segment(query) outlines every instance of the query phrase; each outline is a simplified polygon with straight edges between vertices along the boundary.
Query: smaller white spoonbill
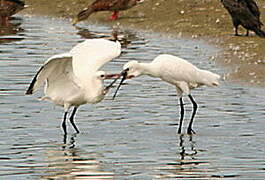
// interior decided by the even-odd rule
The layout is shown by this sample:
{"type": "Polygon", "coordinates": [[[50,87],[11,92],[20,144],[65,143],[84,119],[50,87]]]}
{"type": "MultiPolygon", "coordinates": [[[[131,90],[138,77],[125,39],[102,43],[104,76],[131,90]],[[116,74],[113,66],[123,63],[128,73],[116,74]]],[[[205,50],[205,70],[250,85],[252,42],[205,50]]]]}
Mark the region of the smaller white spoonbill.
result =
{"type": "Polygon", "coordinates": [[[197,109],[197,104],[191,94],[190,90],[196,88],[200,86],[205,85],[212,87],[214,86],[218,86],[219,84],[218,80],[221,79],[219,75],[206,70],[203,70],[198,68],[192,64],[185,60],[175,56],[166,54],[163,54],[156,57],[152,62],[148,63],[140,63],[137,61],[131,61],[125,64],[121,73],[122,79],[113,97],[114,99],[120,87],[125,79],[128,79],[142,75],[148,75],[152,77],[160,78],[160,79],[169,83],[175,86],[178,97],[179,95],[180,107],[180,121],[178,131],[179,135],[181,132],[182,124],[184,116],[184,104],[182,99],[183,95],[188,95],[190,100],[193,105],[193,112],[188,126],[187,133],[189,134],[196,133],[192,129],[193,122],[197,109]]]}
{"type": "Polygon", "coordinates": [[[53,56],[46,61],[36,74],[25,94],[32,94],[44,84],[45,84],[44,91],[45,96],[41,100],[51,100],[57,105],[63,106],[65,111],[62,123],[62,127],[65,134],[67,134],[66,127],[66,121],[67,115],[71,107],[74,107],[70,118],[70,122],[78,134],[80,132],[74,122],[74,117],[77,110],[80,105],[88,103],[94,104],[102,101],[105,95],[108,91],[111,85],[104,88],[103,81],[105,79],[109,79],[115,77],[112,75],[108,75],[103,71],[98,71],[102,66],[121,54],[121,47],[120,43],[102,39],[90,39],[76,45],[69,53],[53,56]]]}

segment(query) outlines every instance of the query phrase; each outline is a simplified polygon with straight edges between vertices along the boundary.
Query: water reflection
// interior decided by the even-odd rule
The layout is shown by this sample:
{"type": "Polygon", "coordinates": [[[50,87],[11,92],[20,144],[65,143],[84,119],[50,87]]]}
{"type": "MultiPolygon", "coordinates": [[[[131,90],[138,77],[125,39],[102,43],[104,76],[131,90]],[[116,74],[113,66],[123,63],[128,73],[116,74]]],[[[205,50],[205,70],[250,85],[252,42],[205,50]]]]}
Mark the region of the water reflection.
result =
{"type": "Polygon", "coordinates": [[[23,38],[16,36],[14,36],[15,34],[23,32],[24,30],[25,29],[21,28],[21,25],[23,21],[21,18],[13,18],[12,16],[12,19],[10,23],[2,25],[0,25],[0,44],[4,43],[8,43],[14,41],[23,40],[23,38]]]}
{"type": "Polygon", "coordinates": [[[67,145],[68,135],[66,134],[63,135],[63,144],[65,144],[61,147],[64,149],[68,146],[70,149],[75,147],[75,139],[78,134],[79,133],[73,133],[75,134],[71,135],[69,142],[69,145],[67,145]]]}
{"type": "Polygon", "coordinates": [[[119,27],[113,27],[111,32],[105,32],[92,30],[94,31],[92,31],[87,28],[81,27],[74,27],[78,30],[77,34],[81,36],[81,37],[85,39],[98,38],[102,38],[112,40],[117,40],[121,43],[122,47],[122,48],[126,48],[132,41],[137,39],[137,37],[136,33],[128,30],[125,31],[120,29],[119,27]]]}
{"type": "MultiPolygon", "coordinates": [[[[178,137],[180,138],[179,146],[181,150],[179,154],[180,154],[181,160],[185,160],[186,157],[189,157],[194,160],[195,158],[196,153],[197,155],[197,151],[195,147],[195,143],[192,139],[193,136],[191,135],[187,136],[189,137],[189,144],[190,152],[187,152],[185,145],[184,138],[184,134],[182,134],[178,137]]],[[[185,162],[183,161],[181,161],[181,165],[182,163],[185,164],[185,162]]]]}
{"type": "Polygon", "coordinates": [[[211,173],[207,170],[204,169],[205,166],[209,165],[209,162],[204,160],[200,159],[198,152],[196,148],[196,143],[193,139],[193,135],[186,135],[180,134],[182,135],[176,135],[179,136],[178,150],[179,149],[178,155],[179,153],[179,159],[176,160],[166,164],[159,168],[160,172],[160,175],[156,176],[156,178],[179,178],[183,179],[198,178],[207,178],[212,177],[211,173]]]}
{"type": "MultiPolygon", "coordinates": [[[[92,106],[88,105],[81,108],[77,121],[82,133],[66,137],[62,136],[60,129],[61,116],[59,107],[53,107],[47,102],[38,102],[33,98],[24,96],[25,89],[35,72],[43,63],[50,56],[68,51],[78,42],[82,41],[86,36],[76,35],[80,30],[88,33],[87,37],[112,36],[113,27],[92,26],[88,29],[75,29],[67,21],[40,17],[25,17],[25,22],[18,26],[26,31],[2,37],[26,38],[21,41],[0,44],[0,82],[2,86],[0,90],[1,101],[0,106],[0,175],[2,179],[96,179],[110,178],[123,179],[152,179],[156,178],[195,179],[233,178],[238,176],[242,179],[264,178],[264,104],[257,103],[257,99],[265,99],[265,89],[239,86],[228,82],[217,88],[201,88],[194,91],[201,108],[196,119],[197,134],[191,137],[186,135],[176,135],[176,126],[171,125],[177,122],[175,90],[170,86],[155,79],[143,76],[135,80],[128,81],[129,85],[126,90],[120,92],[119,98],[115,101],[111,101],[111,93],[99,104],[92,106]]],[[[221,70],[209,59],[216,52],[214,48],[202,42],[164,37],[159,34],[146,33],[137,31],[118,29],[118,36],[122,35],[129,43],[123,49],[123,55],[103,68],[107,71],[119,72],[123,64],[130,60],[149,61],[161,53],[168,53],[185,58],[196,65],[223,74],[221,70]]],[[[187,104],[187,112],[192,110],[191,104],[187,104]]]]}
{"type": "Polygon", "coordinates": [[[73,135],[69,137],[69,143],[66,142],[67,137],[64,137],[64,142],[62,145],[58,144],[55,144],[55,147],[48,149],[44,156],[46,157],[45,162],[46,160],[47,166],[44,171],[40,177],[42,179],[88,179],[113,179],[114,173],[112,172],[103,170],[102,166],[102,162],[99,161],[98,158],[102,158],[102,155],[96,153],[90,153],[78,148],[76,144],[77,134],[73,134],[73,135]]]}

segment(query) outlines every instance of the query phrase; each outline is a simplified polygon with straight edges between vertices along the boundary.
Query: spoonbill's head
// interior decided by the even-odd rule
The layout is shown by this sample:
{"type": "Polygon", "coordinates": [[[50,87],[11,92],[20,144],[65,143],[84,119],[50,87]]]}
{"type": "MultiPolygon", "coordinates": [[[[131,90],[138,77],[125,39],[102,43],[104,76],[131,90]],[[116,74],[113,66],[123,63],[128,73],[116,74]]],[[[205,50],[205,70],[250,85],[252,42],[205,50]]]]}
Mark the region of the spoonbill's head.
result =
{"type": "Polygon", "coordinates": [[[102,71],[97,71],[95,75],[95,78],[99,80],[103,80],[102,81],[106,78],[106,72],[102,71]]]}
{"type": "Polygon", "coordinates": [[[120,74],[120,75],[122,78],[119,85],[118,86],[115,93],[114,92],[113,99],[115,98],[118,91],[121,86],[126,79],[130,79],[141,75],[142,73],[142,69],[139,62],[134,60],[135,61],[131,61],[127,63],[123,66],[123,70],[120,74]]]}
{"type": "Polygon", "coordinates": [[[97,71],[95,75],[96,81],[100,81],[103,82],[103,80],[108,79],[114,79],[114,81],[110,84],[104,88],[103,93],[104,95],[108,92],[110,88],[112,88],[114,83],[119,79],[121,75],[119,74],[106,74],[106,72],[102,71],[97,71]]]}
{"type": "Polygon", "coordinates": [[[124,77],[125,75],[125,79],[130,79],[141,75],[142,74],[142,70],[140,65],[139,62],[134,60],[135,61],[131,61],[127,63],[123,66],[123,71],[121,72],[121,76],[124,77]]]}

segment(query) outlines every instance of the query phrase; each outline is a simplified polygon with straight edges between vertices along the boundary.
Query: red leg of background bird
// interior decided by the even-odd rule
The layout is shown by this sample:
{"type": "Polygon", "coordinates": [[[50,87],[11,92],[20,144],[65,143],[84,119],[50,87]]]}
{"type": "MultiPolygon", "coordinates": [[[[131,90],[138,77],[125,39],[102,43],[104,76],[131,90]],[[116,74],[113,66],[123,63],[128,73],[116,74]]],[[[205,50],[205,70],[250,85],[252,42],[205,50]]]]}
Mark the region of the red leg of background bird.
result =
{"type": "Polygon", "coordinates": [[[0,25],[3,25],[3,21],[4,21],[3,17],[0,16],[0,25]]]}
{"type": "Polygon", "coordinates": [[[10,26],[10,21],[9,17],[6,17],[5,20],[5,24],[6,26],[10,26]]]}
{"type": "Polygon", "coordinates": [[[119,11],[114,11],[112,15],[109,19],[109,20],[113,20],[111,21],[116,20],[117,20],[119,15],[119,11]]]}
{"type": "Polygon", "coordinates": [[[9,20],[5,17],[1,17],[0,22],[2,27],[3,26],[7,26],[7,21],[9,20]]]}

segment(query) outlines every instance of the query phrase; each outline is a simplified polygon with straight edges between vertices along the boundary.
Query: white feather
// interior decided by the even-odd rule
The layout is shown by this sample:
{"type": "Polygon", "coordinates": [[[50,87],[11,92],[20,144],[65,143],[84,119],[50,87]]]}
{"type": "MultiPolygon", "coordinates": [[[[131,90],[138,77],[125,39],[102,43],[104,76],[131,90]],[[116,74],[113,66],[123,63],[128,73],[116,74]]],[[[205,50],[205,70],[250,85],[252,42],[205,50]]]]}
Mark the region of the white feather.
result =
{"type": "Polygon", "coordinates": [[[96,76],[99,69],[107,62],[120,55],[121,51],[121,47],[119,42],[113,42],[108,40],[98,39],[90,39],[78,44],[68,53],[55,55],[49,58],[40,69],[35,76],[28,89],[26,94],[32,94],[43,85],[46,83],[44,90],[45,97],[41,99],[47,99],[52,100],[55,104],[60,105],[65,107],[66,111],[72,106],[78,106],[87,103],[96,103],[102,100],[104,96],[102,80],[98,80],[96,76]]]}
{"type": "Polygon", "coordinates": [[[120,55],[121,51],[121,46],[119,42],[115,42],[103,39],[92,39],[88,40],[83,41],[85,42],[80,43],[73,48],[70,52],[73,57],[73,69],[76,76],[81,79],[86,78],[92,75],[97,71],[106,63],[110,61],[114,58],[120,55]]]}
{"type": "Polygon", "coordinates": [[[125,64],[123,69],[129,68],[128,76],[138,76],[144,74],[149,75],[153,77],[157,77],[175,86],[176,86],[178,94],[181,95],[184,93],[186,94],[190,94],[190,89],[198,87],[202,85],[215,86],[219,85],[218,81],[221,77],[219,75],[206,70],[202,70],[185,60],[181,58],[171,55],[167,54],[163,54],[158,56],[150,63],[140,63],[133,61],[129,62],[125,64]]]}

